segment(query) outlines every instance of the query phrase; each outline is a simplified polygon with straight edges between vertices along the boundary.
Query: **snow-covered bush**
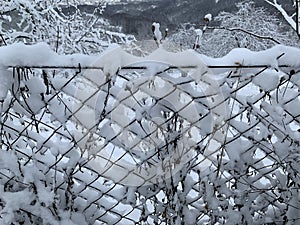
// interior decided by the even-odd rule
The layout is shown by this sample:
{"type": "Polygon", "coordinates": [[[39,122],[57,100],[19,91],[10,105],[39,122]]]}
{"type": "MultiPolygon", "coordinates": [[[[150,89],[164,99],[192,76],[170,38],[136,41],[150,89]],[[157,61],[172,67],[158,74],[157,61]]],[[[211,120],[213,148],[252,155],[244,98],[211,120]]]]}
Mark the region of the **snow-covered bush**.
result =
{"type": "Polygon", "coordinates": [[[236,49],[223,58],[214,59],[198,54],[194,51],[184,52],[180,54],[168,53],[160,49],[146,58],[137,58],[115,48],[109,50],[98,59],[92,56],[77,55],[59,56],[44,44],[29,46],[16,44],[0,48],[0,55],[3,59],[0,74],[1,145],[0,156],[0,224],[22,224],[79,225],[90,224],[237,224],[297,223],[299,219],[299,130],[299,73],[300,65],[296,56],[300,54],[299,49],[282,46],[277,46],[269,50],[255,53],[245,49],[236,49]],[[14,67],[7,68],[7,62],[14,67]],[[204,64],[211,65],[209,70],[204,64]],[[90,61],[97,62],[91,66],[90,61]]]}

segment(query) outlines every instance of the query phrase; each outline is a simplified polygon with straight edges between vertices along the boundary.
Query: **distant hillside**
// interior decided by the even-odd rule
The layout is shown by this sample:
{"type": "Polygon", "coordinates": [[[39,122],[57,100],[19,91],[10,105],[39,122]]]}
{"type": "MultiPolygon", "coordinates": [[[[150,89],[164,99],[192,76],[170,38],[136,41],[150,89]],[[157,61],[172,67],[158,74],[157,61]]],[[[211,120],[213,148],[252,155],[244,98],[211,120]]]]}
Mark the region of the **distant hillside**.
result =
{"type": "MultiPolygon", "coordinates": [[[[232,12],[236,10],[235,4],[242,0],[222,0],[217,3],[212,0],[152,0],[144,1],[122,0],[117,4],[108,4],[103,14],[104,18],[108,19],[111,24],[123,27],[123,33],[134,34],[139,39],[146,39],[152,37],[150,28],[153,21],[160,22],[163,29],[167,26],[172,31],[176,30],[177,26],[181,23],[189,22],[192,23],[202,23],[203,16],[210,12],[214,17],[221,11],[227,11],[232,12]]],[[[256,6],[264,6],[275,13],[278,12],[273,8],[262,0],[256,0],[256,6]]],[[[90,10],[92,6],[83,6],[90,10]]]]}

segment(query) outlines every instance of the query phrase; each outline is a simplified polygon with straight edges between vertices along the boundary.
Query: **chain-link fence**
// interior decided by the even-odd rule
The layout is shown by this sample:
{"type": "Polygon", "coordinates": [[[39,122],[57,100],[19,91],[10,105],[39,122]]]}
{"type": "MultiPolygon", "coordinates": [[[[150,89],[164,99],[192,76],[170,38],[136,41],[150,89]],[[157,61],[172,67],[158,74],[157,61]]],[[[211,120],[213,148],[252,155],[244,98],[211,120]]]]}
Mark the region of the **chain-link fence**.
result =
{"type": "Polygon", "coordinates": [[[299,119],[300,115],[299,88],[300,73],[287,65],[279,65],[277,70],[267,65],[204,65],[198,57],[184,59],[178,54],[160,54],[151,58],[137,59],[128,63],[116,63],[118,56],[105,67],[101,63],[105,58],[105,53],[99,61],[88,67],[30,66],[15,66],[11,68],[13,82],[5,100],[1,102],[0,202],[1,220],[4,224],[217,224],[297,224],[300,220],[299,189],[299,153],[299,119]]]}

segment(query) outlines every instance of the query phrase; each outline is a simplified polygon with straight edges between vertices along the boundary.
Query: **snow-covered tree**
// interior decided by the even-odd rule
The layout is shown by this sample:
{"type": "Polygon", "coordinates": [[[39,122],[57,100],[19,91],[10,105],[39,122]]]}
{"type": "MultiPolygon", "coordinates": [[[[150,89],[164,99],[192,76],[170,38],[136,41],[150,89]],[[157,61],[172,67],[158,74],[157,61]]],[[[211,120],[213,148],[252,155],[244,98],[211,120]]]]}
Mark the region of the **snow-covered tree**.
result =
{"type": "Polygon", "coordinates": [[[120,32],[120,28],[111,26],[101,17],[106,4],[95,2],[96,7],[92,13],[81,11],[78,6],[81,1],[65,1],[55,0],[53,1],[39,0],[33,2],[25,0],[3,0],[0,6],[0,25],[2,44],[10,44],[16,42],[32,43],[41,42],[47,42],[56,52],[63,53],[98,53],[102,51],[111,43],[127,44],[134,41],[134,37],[130,35],[126,35],[120,32]]]}

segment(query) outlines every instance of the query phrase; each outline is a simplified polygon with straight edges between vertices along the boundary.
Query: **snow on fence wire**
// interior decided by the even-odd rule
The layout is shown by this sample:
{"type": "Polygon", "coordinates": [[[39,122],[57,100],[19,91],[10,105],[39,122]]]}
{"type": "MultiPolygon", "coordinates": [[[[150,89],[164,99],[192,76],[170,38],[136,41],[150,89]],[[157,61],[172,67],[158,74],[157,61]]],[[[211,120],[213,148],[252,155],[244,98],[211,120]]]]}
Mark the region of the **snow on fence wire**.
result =
{"type": "Polygon", "coordinates": [[[169,53],[160,49],[145,58],[134,57],[116,48],[110,49],[98,58],[78,56],[58,56],[43,45],[35,46],[22,46],[0,49],[0,56],[5,51],[8,64],[1,64],[1,97],[0,218],[1,224],[215,224],[296,224],[300,222],[299,185],[300,160],[299,133],[300,101],[299,97],[300,65],[296,59],[300,54],[300,50],[281,46],[262,52],[254,53],[244,49],[236,49],[222,59],[211,59],[191,51],[180,53],[169,53]]]}

